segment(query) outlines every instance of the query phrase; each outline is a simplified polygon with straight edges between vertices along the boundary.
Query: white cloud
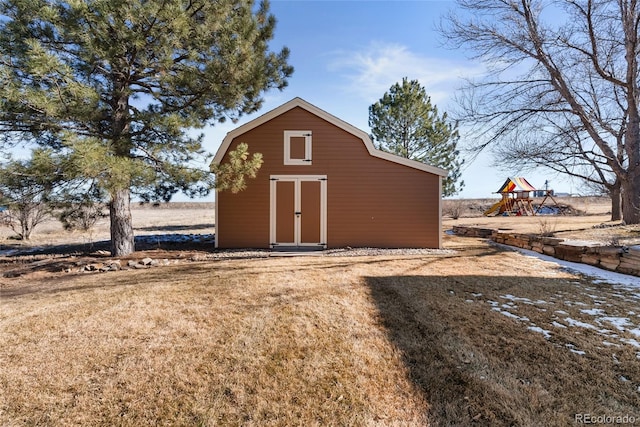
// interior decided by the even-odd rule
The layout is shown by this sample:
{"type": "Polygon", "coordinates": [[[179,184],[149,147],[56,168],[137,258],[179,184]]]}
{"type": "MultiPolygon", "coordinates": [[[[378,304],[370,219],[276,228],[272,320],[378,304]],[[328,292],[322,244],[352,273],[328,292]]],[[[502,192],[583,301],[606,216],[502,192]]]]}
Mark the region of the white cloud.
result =
{"type": "Polygon", "coordinates": [[[376,102],[394,84],[401,81],[403,77],[407,77],[411,80],[417,79],[431,97],[434,103],[440,106],[449,102],[452,98],[455,90],[461,86],[465,77],[470,77],[480,75],[484,70],[480,65],[464,60],[459,60],[421,55],[400,44],[380,42],[372,42],[361,51],[337,51],[332,54],[333,59],[329,65],[329,70],[333,72],[342,72],[346,80],[342,89],[351,92],[369,102],[376,102]]]}

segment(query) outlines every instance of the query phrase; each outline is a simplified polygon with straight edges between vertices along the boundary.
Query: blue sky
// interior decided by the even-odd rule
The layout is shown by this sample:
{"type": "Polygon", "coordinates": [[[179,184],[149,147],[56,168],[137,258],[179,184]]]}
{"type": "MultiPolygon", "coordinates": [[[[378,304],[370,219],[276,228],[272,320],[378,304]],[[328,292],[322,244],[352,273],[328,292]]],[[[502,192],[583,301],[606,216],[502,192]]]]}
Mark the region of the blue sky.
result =
{"type": "MultiPolygon", "coordinates": [[[[404,77],[418,80],[441,112],[454,109],[454,93],[463,83],[463,78],[481,75],[484,66],[467,58],[464,52],[444,47],[435,27],[444,13],[456,5],[451,1],[383,1],[361,0],[341,1],[271,0],[271,11],[277,19],[275,37],[271,43],[271,50],[278,51],[285,45],[291,50],[290,63],[296,68],[287,88],[283,92],[271,91],[266,93],[264,107],[257,113],[244,117],[237,123],[218,124],[205,130],[205,148],[214,154],[228,131],[296,97],[300,97],[322,109],[369,133],[368,120],[368,107],[382,97],[389,88],[404,77]]],[[[500,170],[493,167],[490,155],[482,155],[473,161],[467,160],[462,176],[466,184],[464,190],[455,197],[466,198],[497,197],[493,194],[509,175],[524,175],[536,188],[543,188],[545,180],[549,180],[551,187],[560,192],[578,192],[576,186],[567,178],[545,171],[519,173],[517,167],[500,170]]],[[[468,144],[462,128],[461,144],[468,144]]]]}

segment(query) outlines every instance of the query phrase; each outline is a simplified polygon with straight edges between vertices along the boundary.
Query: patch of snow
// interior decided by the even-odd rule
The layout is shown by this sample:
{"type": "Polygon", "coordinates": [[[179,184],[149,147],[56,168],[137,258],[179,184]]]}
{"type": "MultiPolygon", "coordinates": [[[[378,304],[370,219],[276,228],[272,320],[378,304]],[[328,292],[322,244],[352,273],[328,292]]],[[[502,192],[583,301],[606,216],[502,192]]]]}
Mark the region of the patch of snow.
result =
{"type": "Polygon", "coordinates": [[[44,249],[44,247],[40,247],[39,246],[35,247],[32,247],[28,249],[16,249],[0,250],[0,256],[7,256],[7,257],[16,255],[20,254],[29,255],[27,254],[38,252],[44,249]]]}
{"type": "Polygon", "coordinates": [[[492,307],[496,307],[500,304],[498,302],[490,300],[488,300],[487,303],[491,305],[492,307]]]}
{"type": "Polygon", "coordinates": [[[620,341],[627,344],[631,345],[637,348],[640,348],[640,342],[634,339],[631,339],[621,338],[620,341]]]}
{"type": "Polygon", "coordinates": [[[571,344],[566,344],[565,346],[573,353],[580,355],[585,355],[586,353],[586,352],[579,350],[576,349],[575,345],[571,344]]]}
{"type": "Polygon", "coordinates": [[[526,317],[524,317],[518,316],[510,312],[501,310],[500,309],[499,307],[495,307],[492,309],[506,316],[517,320],[524,321],[528,322],[530,319],[526,317]]]}
{"type": "Polygon", "coordinates": [[[551,336],[551,332],[547,330],[542,329],[541,327],[535,326],[530,326],[526,329],[533,331],[534,332],[542,333],[545,338],[545,339],[549,339],[551,336]]]}
{"type": "Polygon", "coordinates": [[[562,315],[567,315],[569,314],[565,311],[561,310],[557,310],[554,312],[562,315]]]}
{"type": "Polygon", "coordinates": [[[606,313],[604,311],[604,310],[596,308],[592,308],[594,309],[584,309],[580,310],[580,312],[594,316],[606,313]]]}
{"type": "Polygon", "coordinates": [[[505,295],[499,297],[501,298],[506,299],[513,301],[518,301],[527,303],[531,303],[531,300],[527,298],[517,297],[513,295],[509,294],[505,295]]]}
{"type": "Polygon", "coordinates": [[[467,303],[472,303],[475,301],[473,300],[468,299],[464,301],[467,303]]]}
{"type": "Polygon", "coordinates": [[[630,320],[628,318],[616,317],[600,317],[595,320],[599,323],[603,322],[607,322],[611,324],[616,328],[621,331],[624,331],[626,326],[630,324],[630,320]]]}
{"type": "Polygon", "coordinates": [[[158,234],[156,235],[143,235],[135,236],[136,243],[145,243],[149,244],[166,243],[177,243],[215,241],[215,234],[158,234]]]}
{"type": "Polygon", "coordinates": [[[565,329],[568,327],[556,321],[553,321],[552,324],[553,326],[561,328],[565,328],[565,329]]]}
{"type": "Polygon", "coordinates": [[[482,293],[472,293],[472,296],[477,297],[475,298],[482,296],[482,293]]]}
{"type": "Polygon", "coordinates": [[[619,347],[619,345],[608,341],[606,340],[602,342],[603,345],[608,346],[615,346],[619,347]]]}
{"type": "Polygon", "coordinates": [[[594,330],[598,330],[597,327],[591,324],[586,323],[570,318],[565,318],[565,323],[566,321],[569,326],[574,326],[581,327],[594,330]]]}
{"type": "Polygon", "coordinates": [[[636,329],[632,329],[628,330],[628,332],[636,336],[640,337],[640,328],[634,328],[636,329]]]}

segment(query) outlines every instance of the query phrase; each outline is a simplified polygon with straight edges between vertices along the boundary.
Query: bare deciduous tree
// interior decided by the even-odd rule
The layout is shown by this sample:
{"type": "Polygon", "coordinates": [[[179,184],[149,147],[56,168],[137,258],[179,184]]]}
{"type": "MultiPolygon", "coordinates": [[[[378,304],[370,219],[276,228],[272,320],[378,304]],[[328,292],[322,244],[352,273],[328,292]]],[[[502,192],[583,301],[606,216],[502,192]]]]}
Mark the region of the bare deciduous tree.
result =
{"type": "Polygon", "coordinates": [[[50,152],[45,150],[35,150],[30,160],[10,160],[0,164],[0,203],[5,208],[0,214],[0,225],[9,227],[23,240],[29,240],[35,227],[51,216],[52,209],[50,201],[55,189],[56,183],[60,178],[60,165],[58,159],[52,156],[50,152]]]}
{"type": "Polygon", "coordinates": [[[48,204],[38,201],[31,200],[18,203],[0,212],[0,225],[8,227],[16,233],[19,240],[29,240],[33,231],[37,225],[48,219],[51,215],[51,211],[48,204]]]}
{"type": "Polygon", "coordinates": [[[537,162],[561,171],[600,182],[622,198],[622,219],[628,223],[640,223],[640,95],[638,57],[640,46],[640,4],[635,0],[550,0],[457,0],[462,13],[451,13],[443,20],[441,31],[453,46],[470,48],[489,68],[484,79],[469,82],[459,99],[463,120],[483,136],[475,148],[480,149],[502,145],[498,152],[514,151],[512,158],[531,165],[537,162]]]}
{"type": "Polygon", "coordinates": [[[582,182],[586,191],[593,191],[603,194],[607,194],[611,200],[611,220],[618,220],[622,219],[620,182],[607,164],[606,159],[580,126],[566,121],[551,121],[544,130],[524,128],[525,135],[516,137],[494,147],[493,151],[497,165],[519,165],[520,169],[527,169],[543,167],[562,174],[577,178],[582,182]]]}

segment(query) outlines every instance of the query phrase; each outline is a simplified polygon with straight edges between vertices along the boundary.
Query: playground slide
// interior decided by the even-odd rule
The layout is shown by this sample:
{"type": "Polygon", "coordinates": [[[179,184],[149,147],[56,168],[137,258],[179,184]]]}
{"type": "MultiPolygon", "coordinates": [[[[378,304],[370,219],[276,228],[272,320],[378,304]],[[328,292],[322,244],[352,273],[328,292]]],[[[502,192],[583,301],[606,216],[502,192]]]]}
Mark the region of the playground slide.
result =
{"type": "Polygon", "coordinates": [[[486,216],[487,216],[499,209],[503,204],[504,203],[504,199],[501,200],[497,202],[493,205],[486,211],[485,211],[483,215],[486,216]]]}

